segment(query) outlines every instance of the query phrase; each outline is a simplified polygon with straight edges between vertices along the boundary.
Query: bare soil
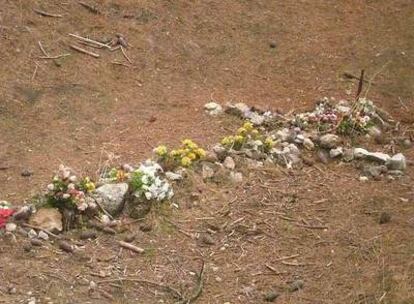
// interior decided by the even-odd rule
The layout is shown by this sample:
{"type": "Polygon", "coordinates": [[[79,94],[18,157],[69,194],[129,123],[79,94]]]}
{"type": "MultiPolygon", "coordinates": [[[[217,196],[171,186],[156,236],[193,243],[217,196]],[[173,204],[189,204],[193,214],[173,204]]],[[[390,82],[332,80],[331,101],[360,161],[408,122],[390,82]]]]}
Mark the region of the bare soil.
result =
{"type": "MultiPolygon", "coordinates": [[[[357,75],[364,68],[368,79],[374,78],[368,97],[388,111],[408,130],[413,128],[414,90],[414,13],[411,0],[384,1],[336,1],[329,3],[321,0],[281,1],[98,1],[99,14],[93,14],[75,1],[25,1],[3,0],[0,11],[0,197],[17,205],[42,190],[59,164],[64,163],[81,172],[93,175],[105,160],[136,163],[149,156],[153,147],[161,143],[175,144],[184,138],[191,138],[207,147],[235,129],[240,122],[228,117],[212,118],[203,113],[202,105],[211,100],[219,102],[236,101],[284,112],[306,109],[322,96],[353,99],[358,81],[343,77],[345,71],[357,75]],[[71,50],[70,45],[78,42],[69,33],[104,41],[120,33],[129,41],[126,53],[132,64],[119,52],[85,47],[101,56],[96,58],[71,50]],[[42,59],[39,40],[50,56],[71,53],[66,58],[42,59]],[[34,8],[63,16],[59,18],[40,16],[34,8]],[[23,169],[34,171],[31,177],[20,176],[23,169]]],[[[0,247],[0,303],[26,303],[32,296],[40,303],[174,303],[173,292],[164,286],[176,289],[188,299],[197,290],[198,274],[204,261],[202,294],[194,301],[198,303],[262,303],[269,292],[279,293],[275,303],[414,303],[414,197],[411,167],[404,177],[395,181],[358,182],[358,171],[350,165],[321,164],[288,173],[275,167],[255,170],[238,163],[244,174],[244,182],[236,186],[225,180],[215,183],[204,183],[196,174],[183,183],[175,199],[181,208],[160,205],[143,221],[125,225],[125,231],[114,236],[100,233],[94,241],[79,241],[77,230],[63,236],[79,246],[74,254],[62,253],[52,242],[25,252],[26,238],[16,234],[17,241],[2,239],[0,247]],[[121,249],[116,242],[131,232],[136,234],[135,244],[147,250],[143,255],[121,249]],[[291,283],[303,280],[303,288],[292,292],[291,283]],[[379,224],[383,212],[391,215],[390,222],[379,224]],[[98,284],[95,289],[89,290],[91,280],[98,284]]],[[[413,149],[403,151],[409,160],[414,158],[413,149]]]]}

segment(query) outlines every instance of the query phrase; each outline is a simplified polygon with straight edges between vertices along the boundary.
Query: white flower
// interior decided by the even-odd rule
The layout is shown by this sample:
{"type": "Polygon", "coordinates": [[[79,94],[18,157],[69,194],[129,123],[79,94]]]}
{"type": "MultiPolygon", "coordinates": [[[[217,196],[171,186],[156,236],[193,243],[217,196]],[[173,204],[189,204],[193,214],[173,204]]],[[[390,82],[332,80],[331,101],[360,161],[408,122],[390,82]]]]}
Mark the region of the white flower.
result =
{"type": "Polygon", "coordinates": [[[54,184],[50,183],[52,184],[48,184],[47,187],[47,188],[49,191],[53,191],[55,188],[54,184]]]}
{"type": "Polygon", "coordinates": [[[66,193],[65,192],[62,196],[63,199],[69,199],[70,198],[70,194],[66,193]]]}
{"type": "Polygon", "coordinates": [[[77,181],[77,177],[74,175],[73,175],[69,177],[69,181],[73,183],[77,181]]]}
{"type": "Polygon", "coordinates": [[[77,209],[80,211],[84,211],[88,208],[88,204],[85,202],[83,202],[77,205],[77,209]]]}
{"type": "Polygon", "coordinates": [[[71,183],[70,184],[69,183],[67,187],[68,189],[69,190],[74,190],[75,188],[75,184],[71,183]]]}

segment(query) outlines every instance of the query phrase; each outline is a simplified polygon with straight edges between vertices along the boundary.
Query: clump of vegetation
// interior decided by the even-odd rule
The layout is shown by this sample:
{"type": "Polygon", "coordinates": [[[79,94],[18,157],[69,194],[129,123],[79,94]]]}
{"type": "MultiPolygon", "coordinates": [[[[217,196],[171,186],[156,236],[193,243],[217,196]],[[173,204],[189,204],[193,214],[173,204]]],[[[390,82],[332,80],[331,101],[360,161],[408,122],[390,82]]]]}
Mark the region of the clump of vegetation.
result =
{"type": "Polygon", "coordinates": [[[95,185],[88,176],[80,180],[72,173],[70,168],[60,165],[57,175],[54,176],[51,183],[47,187],[46,202],[46,206],[57,208],[61,210],[66,209],[72,209],[80,211],[84,211],[89,207],[86,198],[87,194],[95,190],[95,185]]]}
{"type": "Polygon", "coordinates": [[[228,149],[231,149],[239,151],[243,148],[249,148],[255,150],[259,150],[263,152],[268,153],[272,149],[275,144],[273,138],[269,136],[264,136],[256,127],[255,129],[251,122],[245,122],[242,127],[240,127],[235,135],[228,136],[224,137],[221,141],[221,145],[228,149]]]}
{"type": "Polygon", "coordinates": [[[161,145],[154,149],[155,153],[159,158],[162,163],[172,165],[185,167],[189,167],[206,156],[206,153],[204,149],[199,147],[196,143],[189,139],[182,140],[182,144],[179,148],[169,151],[166,145],[161,145]]]}

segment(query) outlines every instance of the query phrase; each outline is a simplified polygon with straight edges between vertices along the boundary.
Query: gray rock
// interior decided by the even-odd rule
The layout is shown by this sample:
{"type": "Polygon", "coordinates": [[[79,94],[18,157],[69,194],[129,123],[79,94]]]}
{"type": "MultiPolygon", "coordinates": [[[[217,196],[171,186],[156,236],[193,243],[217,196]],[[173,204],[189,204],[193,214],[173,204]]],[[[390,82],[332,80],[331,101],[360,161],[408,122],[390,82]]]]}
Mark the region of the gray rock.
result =
{"type": "Polygon", "coordinates": [[[327,152],[323,150],[319,150],[317,154],[318,158],[322,163],[327,164],[329,161],[328,153],[327,152]]]}
{"type": "Polygon", "coordinates": [[[329,152],[330,157],[332,158],[336,158],[342,156],[344,154],[343,149],[342,147],[338,147],[338,148],[331,149],[329,152]]]}
{"type": "Polygon", "coordinates": [[[25,177],[29,177],[33,175],[33,172],[32,171],[28,169],[24,169],[21,173],[21,176],[25,177]]]}
{"type": "Polygon", "coordinates": [[[276,139],[277,139],[283,142],[288,140],[291,136],[291,133],[289,129],[287,128],[283,128],[285,129],[278,130],[275,135],[276,139]]]}
{"type": "Polygon", "coordinates": [[[203,179],[208,179],[213,177],[214,175],[214,171],[211,167],[206,164],[203,164],[202,169],[202,175],[203,179]]]}
{"type": "Polygon", "coordinates": [[[389,170],[388,173],[389,175],[394,176],[403,176],[404,174],[404,172],[399,170],[389,170]]]}
{"type": "Polygon", "coordinates": [[[30,224],[39,228],[45,230],[52,232],[59,232],[63,230],[62,215],[59,211],[58,209],[52,208],[44,208],[40,209],[30,217],[29,222],[30,224]]]}
{"type": "Polygon", "coordinates": [[[383,165],[378,165],[380,166],[374,165],[365,165],[363,169],[363,174],[368,177],[377,178],[382,174],[386,173],[387,171],[387,167],[383,165]]]}
{"type": "Polygon", "coordinates": [[[225,111],[226,113],[237,116],[242,117],[246,117],[250,112],[250,107],[243,103],[237,103],[233,105],[228,105],[225,111]]]}
{"type": "Polygon", "coordinates": [[[27,235],[29,238],[30,239],[37,238],[37,234],[35,230],[33,229],[31,229],[27,234],[27,235]]]}
{"type": "Polygon", "coordinates": [[[128,192],[128,183],[119,183],[117,184],[106,184],[96,189],[96,193],[99,199],[100,198],[99,202],[105,210],[109,212],[111,215],[115,215],[120,212],[121,212],[124,206],[126,196],[128,192]]]}
{"type": "Polygon", "coordinates": [[[227,151],[225,147],[219,144],[215,145],[212,149],[214,153],[216,153],[217,158],[223,160],[225,157],[227,153],[227,151]]]}
{"type": "Polygon", "coordinates": [[[49,235],[43,231],[41,231],[43,230],[39,231],[38,235],[39,239],[42,239],[46,241],[49,240],[49,235]]]}
{"type": "Polygon", "coordinates": [[[254,124],[254,125],[259,126],[263,124],[265,120],[265,118],[264,116],[259,114],[255,112],[250,112],[248,115],[249,120],[254,124]]]}
{"type": "Polygon", "coordinates": [[[234,170],[235,168],[235,162],[233,158],[229,156],[227,156],[224,161],[223,163],[224,167],[230,170],[234,170]]]}
{"type": "Polygon", "coordinates": [[[374,153],[370,153],[365,157],[369,160],[374,161],[379,163],[384,164],[389,160],[390,160],[390,156],[387,154],[380,152],[372,152],[374,153]]]}
{"type": "Polygon", "coordinates": [[[277,292],[271,291],[267,293],[266,293],[264,297],[264,300],[267,302],[273,302],[281,295],[277,292]]]}
{"type": "Polygon", "coordinates": [[[403,171],[406,169],[407,165],[406,159],[404,155],[402,153],[398,153],[390,158],[386,163],[388,169],[392,170],[396,170],[403,171]]]}
{"type": "Polygon", "coordinates": [[[365,158],[369,153],[370,152],[365,149],[361,148],[354,148],[353,153],[354,157],[357,159],[365,158]]]}
{"type": "Polygon", "coordinates": [[[292,282],[289,287],[289,291],[292,292],[302,289],[304,286],[304,281],[302,280],[296,280],[292,282]]]}
{"type": "Polygon", "coordinates": [[[339,141],[339,137],[337,135],[333,134],[325,134],[319,138],[319,143],[322,148],[330,149],[334,148],[338,145],[339,141]]]}

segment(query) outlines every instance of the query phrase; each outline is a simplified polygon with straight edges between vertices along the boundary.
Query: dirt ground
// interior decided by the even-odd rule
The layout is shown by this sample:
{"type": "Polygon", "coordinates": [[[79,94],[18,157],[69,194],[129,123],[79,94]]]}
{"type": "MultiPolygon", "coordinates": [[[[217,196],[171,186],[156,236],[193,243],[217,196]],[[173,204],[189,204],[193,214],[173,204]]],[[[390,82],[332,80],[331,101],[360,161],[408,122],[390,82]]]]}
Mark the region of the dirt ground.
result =
{"type": "MultiPolygon", "coordinates": [[[[92,175],[107,158],[119,163],[136,163],[149,156],[153,147],[161,143],[174,144],[184,138],[191,138],[207,147],[235,129],[239,123],[230,118],[211,118],[203,112],[203,105],[211,100],[223,103],[237,101],[284,112],[309,108],[319,97],[352,98],[358,82],[343,76],[347,72],[357,75],[364,68],[368,79],[374,78],[367,96],[398,119],[405,128],[412,129],[414,121],[414,13],[412,0],[345,1],[302,0],[298,1],[126,1],[96,1],[99,14],[94,14],[76,1],[3,0],[0,10],[0,198],[18,205],[43,189],[60,162],[92,175]],[[69,45],[78,43],[69,33],[107,42],[120,32],[130,45],[125,49],[131,64],[121,52],[87,48],[101,56],[96,58],[74,51],[69,45]],[[39,41],[49,56],[71,53],[59,59],[42,59],[39,41]],[[61,15],[61,18],[40,16],[35,9],[61,15]],[[34,171],[31,177],[20,176],[23,169],[34,171]]],[[[205,183],[195,176],[186,181],[176,199],[180,209],[163,206],[152,212],[144,222],[125,225],[126,231],[116,236],[101,235],[94,241],[79,241],[74,232],[63,237],[73,238],[80,246],[76,254],[61,253],[52,244],[26,252],[21,248],[27,240],[19,235],[17,244],[3,239],[0,244],[0,303],[27,303],[32,296],[40,303],[174,303],[171,287],[189,296],[197,285],[197,275],[204,260],[203,289],[196,303],[262,303],[269,291],[280,294],[275,303],[414,303],[414,200],[412,167],[400,180],[359,182],[355,168],[332,163],[303,169],[286,174],[276,168],[259,171],[246,169],[243,185],[205,183]],[[119,249],[115,242],[132,231],[137,234],[136,243],[147,250],[143,255],[119,249]],[[379,219],[382,212],[391,213],[391,221],[380,226],[379,219]],[[292,292],[291,283],[303,281],[303,288],[292,292]],[[95,290],[87,291],[91,280],[98,284],[95,290]]],[[[413,148],[401,151],[410,159],[414,159],[413,148]]]]}

